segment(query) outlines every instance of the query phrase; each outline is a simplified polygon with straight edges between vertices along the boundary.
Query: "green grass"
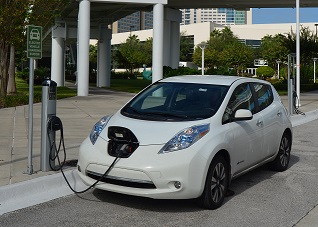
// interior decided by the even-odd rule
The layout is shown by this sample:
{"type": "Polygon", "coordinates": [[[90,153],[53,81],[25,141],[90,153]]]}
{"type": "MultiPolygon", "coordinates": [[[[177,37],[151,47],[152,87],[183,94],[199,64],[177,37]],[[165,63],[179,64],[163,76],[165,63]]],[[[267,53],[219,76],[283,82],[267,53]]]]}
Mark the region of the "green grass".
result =
{"type": "MultiPolygon", "coordinates": [[[[16,78],[16,83],[17,93],[13,95],[7,95],[5,99],[5,102],[4,107],[13,107],[23,105],[25,105],[29,103],[29,87],[28,83],[20,78],[16,78]]],[[[66,87],[57,87],[57,99],[59,99],[71,97],[76,96],[76,90],[73,90],[66,87]]],[[[34,103],[37,103],[42,101],[42,86],[40,85],[34,85],[34,89],[33,90],[34,94],[34,98],[33,99],[34,103]]]]}

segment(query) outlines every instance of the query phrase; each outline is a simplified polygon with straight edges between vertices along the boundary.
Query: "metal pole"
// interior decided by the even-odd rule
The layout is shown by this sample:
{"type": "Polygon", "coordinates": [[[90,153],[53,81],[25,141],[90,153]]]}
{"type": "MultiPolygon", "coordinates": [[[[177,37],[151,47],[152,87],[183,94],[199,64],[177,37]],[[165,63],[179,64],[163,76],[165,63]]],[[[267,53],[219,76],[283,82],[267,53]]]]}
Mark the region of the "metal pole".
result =
{"type": "Polygon", "coordinates": [[[296,106],[299,107],[300,107],[300,28],[299,30],[300,24],[300,7],[299,0],[296,0],[296,68],[296,87],[297,101],[296,106]]]}
{"type": "Polygon", "coordinates": [[[32,158],[33,140],[33,97],[34,73],[34,60],[33,58],[29,58],[30,62],[29,67],[30,65],[29,72],[29,101],[28,116],[29,120],[28,129],[28,161],[27,172],[30,176],[33,172],[32,158]]]}
{"type": "Polygon", "coordinates": [[[314,84],[316,81],[316,60],[317,60],[315,57],[314,62],[314,84]]]}
{"type": "Polygon", "coordinates": [[[202,73],[202,77],[204,74],[204,48],[202,48],[202,67],[201,71],[202,73]]]}
{"type": "Polygon", "coordinates": [[[291,72],[291,56],[289,53],[288,58],[288,111],[290,116],[293,115],[293,90],[292,85],[293,87],[291,72]]]}

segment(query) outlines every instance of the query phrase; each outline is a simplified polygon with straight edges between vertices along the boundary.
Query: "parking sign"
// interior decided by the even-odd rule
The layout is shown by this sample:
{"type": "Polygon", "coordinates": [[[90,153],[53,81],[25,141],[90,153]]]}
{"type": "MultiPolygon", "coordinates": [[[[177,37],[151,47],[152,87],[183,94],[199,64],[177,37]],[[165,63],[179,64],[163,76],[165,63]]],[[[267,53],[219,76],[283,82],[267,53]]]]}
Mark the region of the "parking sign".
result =
{"type": "Polygon", "coordinates": [[[41,26],[37,26],[29,25],[27,31],[27,56],[28,58],[41,59],[42,57],[42,28],[41,26]]]}

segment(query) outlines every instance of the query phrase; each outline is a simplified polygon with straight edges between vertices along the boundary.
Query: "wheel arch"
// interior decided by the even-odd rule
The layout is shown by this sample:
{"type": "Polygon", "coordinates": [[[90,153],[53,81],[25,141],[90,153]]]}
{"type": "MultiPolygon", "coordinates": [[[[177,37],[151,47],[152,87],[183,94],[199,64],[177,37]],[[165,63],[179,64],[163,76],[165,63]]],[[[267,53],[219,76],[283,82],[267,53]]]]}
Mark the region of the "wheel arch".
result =
{"type": "Polygon", "coordinates": [[[290,128],[286,128],[284,132],[285,135],[286,133],[289,137],[291,144],[292,144],[293,137],[292,136],[292,130],[290,128]]]}
{"type": "Polygon", "coordinates": [[[221,149],[221,150],[217,152],[215,156],[218,155],[222,156],[226,162],[228,166],[228,171],[229,169],[228,174],[229,174],[228,178],[229,180],[228,185],[230,184],[232,176],[231,171],[231,159],[230,155],[228,151],[224,149],[221,149]]]}

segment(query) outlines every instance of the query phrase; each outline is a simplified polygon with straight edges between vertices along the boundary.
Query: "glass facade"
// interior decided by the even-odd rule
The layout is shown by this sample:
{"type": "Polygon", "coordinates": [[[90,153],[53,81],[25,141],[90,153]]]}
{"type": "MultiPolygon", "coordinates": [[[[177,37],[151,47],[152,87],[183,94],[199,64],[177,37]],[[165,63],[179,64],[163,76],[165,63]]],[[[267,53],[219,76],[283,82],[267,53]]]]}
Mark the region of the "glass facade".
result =
{"type": "Polygon", "coordinates": [[[138,11],[119,20],[118,21],[118,33],[133,31],[135,31],[147,29],[151,29],[153,25],[153,13],[151,12],[144,12],[138,11]]]}
{"type": "Polygon", "coordinates": [[[203,22],[214,22],[218,24],[225,25],[234,25],[247,24],[246,20],[247,14],[246,16],[246,11],[238,11],[234,9],[230,8],[203,8],[199,9],[181,9],[182,13],[182,24],[202,23],[203,22]]]}

